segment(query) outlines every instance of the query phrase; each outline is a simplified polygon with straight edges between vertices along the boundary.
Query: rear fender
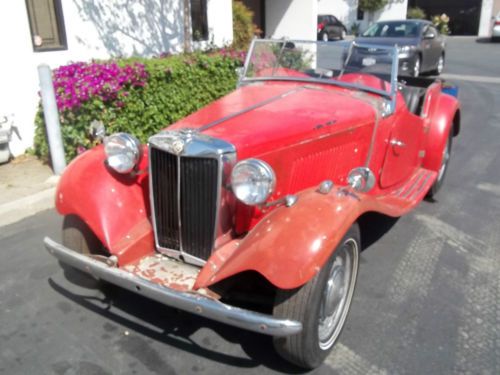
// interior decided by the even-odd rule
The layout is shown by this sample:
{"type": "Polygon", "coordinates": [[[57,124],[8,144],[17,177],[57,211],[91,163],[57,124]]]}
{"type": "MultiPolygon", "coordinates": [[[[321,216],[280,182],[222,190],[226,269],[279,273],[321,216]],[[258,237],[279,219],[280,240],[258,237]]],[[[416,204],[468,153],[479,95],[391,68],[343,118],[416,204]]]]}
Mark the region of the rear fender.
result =
{"type": "Polygon", "coordinates": [[[310,189],[300,194],[296,203],[290,207],[283,206],[272,211],[251,230],[244,239],[230,243],[215,252],[198,276],[195,288],[205,287],[244,271],[257,271],[278,288],[291,289],[303,285],[318,273],[347,231],[362,213],[372,208],[372,197],[347,195],[336,188],[326,195],[310,189]]]}
{"type": "Polygon", "coordinates": [[[434,110],[429,119],[428,131],[426,139],[426,149],[425,157],[423,161],[423,167],[430,170],[438,171],[441,166],[444,149],[450,133],[454,136],[458,135],[460,127],[460,114],[459,103],[457,99],[451,95],[440,93],[434,110]]]}
{"type": "MultiPolygon", "coordinates": [[[[134,177],[121,175],[111,172],[105,165],[105,156],[103,147],[99,146],[80,155],[67,167],[59,182],[56,193],[56,210],[63,215],[77,215],[88,225],[110,253],[118,257],[118,263],[122,265],[153,251],[154,247],[154,240],[152,227],[148,218],[149,211],[148,188],[148,174],[140,174],[134,177]]],[[[139,170],[147,169],[147,152],[144,151],[139,170]]]]}

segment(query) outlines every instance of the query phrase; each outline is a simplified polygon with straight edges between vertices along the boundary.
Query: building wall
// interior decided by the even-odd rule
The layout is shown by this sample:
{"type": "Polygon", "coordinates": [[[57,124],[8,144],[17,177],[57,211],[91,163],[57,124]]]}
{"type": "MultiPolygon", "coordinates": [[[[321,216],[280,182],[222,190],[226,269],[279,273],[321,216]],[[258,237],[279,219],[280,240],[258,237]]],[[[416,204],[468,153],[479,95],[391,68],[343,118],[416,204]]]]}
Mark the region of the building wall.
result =
{"type": "Polygon", "coordinates": [[[408,0],[389,0],[388,4],[383,8],[375,13],[371,14],[365,12],[363,20],[357,20],[358,0],[318,0],[318,10],[319,14],[333,14],[345,24],[348,29],[355,23],[359,23],[362,30],[366,29],[371,23],[381,20],[389,20],[406,19],[408,0]]]}
{"type": "MultiPolygon", "coordinates": [[[[163,52],[181,52],[183,44],[183,17],[182,0],[144,0],[133,2],[132,6],[124,5],[132,3],[126,0],[111,0],[99,2],[91,0],[62,1],[68,49],[63,51],[41,52],[33,52],[30,30],[25,1],[12,1],[0,3],[0,33],[4,52],[0,68],[0,115],[5,114],[12,118],[21,133],[21,141],[14,136],[10,146],[14,155],[18,155],[32,145],[34,132],[34,119],[39,100],[37,66],[44,62],[54,68],[72,61],[86,61],[111,57],[136,55],[145,56],[157,55],[163,52]]],[[[232,0],[209,0],[207,8],[208,27],[210,35],[209,40],[220,46],[232,41],[232,0]]],[[[197,43],[198,48],[207,43],[197,43]]]]}
{"type": "Polygon", "coordinates": [[[483,37],[491,35],[491,29],[493,13],[494,0],[482,0],[481,8],[481,12],[479,25],[478,36],[483,36],[483,37]]]}
{"type": "Polygon", "coordinates": [[[266,18],[266,36],[273,38],[281,38],[286,37],[292,39],[315,40],[317,31],[318,0],[267,0],[265,10],[266,18]]]}

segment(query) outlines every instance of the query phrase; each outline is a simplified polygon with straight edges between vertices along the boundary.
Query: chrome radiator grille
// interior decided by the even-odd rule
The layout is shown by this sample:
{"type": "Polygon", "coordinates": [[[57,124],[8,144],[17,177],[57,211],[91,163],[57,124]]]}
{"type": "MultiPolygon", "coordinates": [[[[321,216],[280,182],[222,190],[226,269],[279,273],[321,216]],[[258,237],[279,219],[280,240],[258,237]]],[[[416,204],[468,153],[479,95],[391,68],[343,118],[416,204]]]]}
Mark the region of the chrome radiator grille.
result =
{"type": "Polygon", "coordinates": [[[150,164],[152,201],[157,244],[160,248],[176,250],[204,261],[208,259],[214,245],[220,181],[219,170],[219,160],[215,158],[203,157],[178,156],[154,147],[150,147],[150,164]]]}

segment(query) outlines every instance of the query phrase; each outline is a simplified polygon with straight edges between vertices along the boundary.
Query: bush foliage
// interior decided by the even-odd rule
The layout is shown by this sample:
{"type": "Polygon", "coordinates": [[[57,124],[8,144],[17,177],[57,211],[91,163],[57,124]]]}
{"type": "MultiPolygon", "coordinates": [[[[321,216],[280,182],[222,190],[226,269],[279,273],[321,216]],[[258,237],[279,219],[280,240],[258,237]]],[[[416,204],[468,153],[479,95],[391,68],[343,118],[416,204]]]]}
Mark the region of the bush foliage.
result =
{"type": "MultiPolygon", "coordinates": [[[[153,134],[234,89],[237,78],[235,68],[241,66],[245,53],[222,50],[215,53],[204,54],[200,53],[172,56],[164,58],[143,59],[135,58],[112,61],[70,64],[56,69],[53,74],[62,133],[66,156],[69,161],[80,152],[95,145],[90,129],[90,124],[96,120],[104,123],[107,134],[120,131],[131,133],[144,142],[153,134]]],[[[34,152],[38,157],[48,161],[49,155],[45,132],[43,113],[41,107],[36,117],[34,152]]]]}
{"type": "Polygon", "coordinates": [[[247,50],[252,40],[255,35],[259,35],[261,31],[253,22],[253,12],[248,8],[240,1],[235,0],[232,2],[233,12],[233,48],[240,50],[247,50]]]}
{"type": "Polygon", "coordinates": [[[409,7],[407,13],[407,19],[425,19],[428,17],[427,16],[425,12],[422,8],[418,7],[409,7]]]}
{"type": "Polygon", "coordinates": [[[387,5],[388,1],[389,0],[359,0],[359,5],[358,5],[361,10],[369,12],[374,12],[382,8],[387,5]]]}

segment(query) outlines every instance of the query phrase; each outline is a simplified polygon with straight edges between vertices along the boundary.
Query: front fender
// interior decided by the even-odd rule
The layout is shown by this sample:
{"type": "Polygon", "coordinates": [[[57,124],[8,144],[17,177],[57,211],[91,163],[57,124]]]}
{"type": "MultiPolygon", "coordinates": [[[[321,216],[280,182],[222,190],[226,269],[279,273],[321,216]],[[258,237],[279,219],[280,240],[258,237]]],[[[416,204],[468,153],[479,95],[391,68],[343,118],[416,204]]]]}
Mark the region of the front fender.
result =
{"type": "Polygon", "coordinates": [[[449,134],[457,135],[459,130],[459,124],[454,122],[460,119],[459,113],[460,109],[458,100],[454,97],[448,94],[440,93],[434,110],[430,117],[428,126],[429,130],[426,139],[426,153],[423,162],[423,167],[433,171],[438,171],[441,166],[443,153],[449,134]]]}
{"type": "MultiPolygon", "coordinates": [[[[111,172],[104,164],[105,156],[103,147],[99,146],[80,155],[67,167],[59,182],[56,193],[56,210],[63,215],[77,215],[87,224],[104,245],[109,252],[117,256],[119,264],[125,264],[154,250],[154,240],[152,227],[148,218],[149,209],[147,173],[134,177],[119,175],[111,172]]],[[[145,152],[138,169],[143,170],[147,168],[147,152],[145,152]]]]}
{"type": "Polygon", "coordinates": [[[290,207],[281,207],[274,210],[259,222],[242,241],[231,243],[215,252],[198,276],[195,288],[206,287],[224,279],[244,271],[257,271],[278,288],[291,289],[303,285],[319,272],[349,228],[362,213],[375,208],[373,197],[359,195],[357,198],[336,189],[325,195],[311,189],[300,194],[297,203],[290,207]]]}

